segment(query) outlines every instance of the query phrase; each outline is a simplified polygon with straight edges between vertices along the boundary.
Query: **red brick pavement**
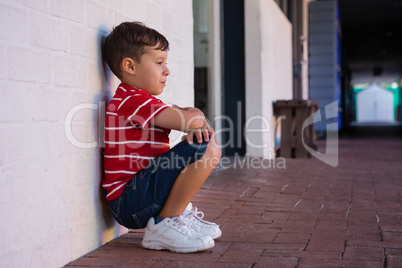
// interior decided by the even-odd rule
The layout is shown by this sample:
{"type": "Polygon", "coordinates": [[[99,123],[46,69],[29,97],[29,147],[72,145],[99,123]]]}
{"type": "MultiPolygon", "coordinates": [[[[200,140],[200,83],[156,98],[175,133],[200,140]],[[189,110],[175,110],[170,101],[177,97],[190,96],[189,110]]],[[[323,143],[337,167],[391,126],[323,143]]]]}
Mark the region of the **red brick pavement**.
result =
{"type": "MultiPolygon", "coordinates": [[[[223,236],[216,241],[216,246],[208,251],[190,254],[178,254],[165,251],[155,251],[143,249],[141,243],[143,231],[133,231],[115,240],[71,263],[67,267],[257,267],[402,267],[402,140],[394,139],[349,139],[340,141],[338,167],[331,167],[314,158],[302,160],[298,159],[286,159],[286,169],[274,168],[244,168],[237,167],[214,173],[207,181],[192,202],[206,214],[205,218],[221,225],[223,236]]],[[[319,148],[324,146],[320,141],[319,148]]]]}

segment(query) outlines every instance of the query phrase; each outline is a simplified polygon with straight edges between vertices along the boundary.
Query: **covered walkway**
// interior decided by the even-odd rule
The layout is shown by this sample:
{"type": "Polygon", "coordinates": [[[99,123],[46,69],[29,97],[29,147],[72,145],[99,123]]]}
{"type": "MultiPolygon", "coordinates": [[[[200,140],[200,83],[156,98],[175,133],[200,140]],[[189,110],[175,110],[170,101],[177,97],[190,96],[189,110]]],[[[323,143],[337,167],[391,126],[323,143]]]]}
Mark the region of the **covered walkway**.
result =
{"type": "MultiPolygon", "coordinates": [[[[177,254],[165,251],[152,251],[141,248],[142,231],[133,231],[121,237],[69,264],[68,267],[277,267],[402,267],[402,143],[401,126],[360,127],[354,126],[344,131],[339,145],[339,165],[334,168],[323,163],[316,159],[286,159],[286,169],[277,168],[274,164],[269,168],[257,168],[237,167],[214,173],[207,181],[192,203],[206,214],[206,219],[220,223],[224,235],[216,241],[216,245],[213,249],[203,252],[191,254],[177,254]]],[[[325,145],[325,141],[317,141],[318,147],[322,149],[325,145]]]]}

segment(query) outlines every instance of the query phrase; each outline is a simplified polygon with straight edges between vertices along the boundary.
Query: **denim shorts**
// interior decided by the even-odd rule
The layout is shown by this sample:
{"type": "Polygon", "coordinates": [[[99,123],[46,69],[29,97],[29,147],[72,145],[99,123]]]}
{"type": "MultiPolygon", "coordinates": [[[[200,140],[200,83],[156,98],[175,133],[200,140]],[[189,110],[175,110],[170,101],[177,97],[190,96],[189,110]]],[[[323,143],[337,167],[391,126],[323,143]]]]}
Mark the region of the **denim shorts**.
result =
{"type": "Polygon", "coordinates": [[[182,141],[171,149],[160,156],[152,160],[148,166],[134,175],[133,179],[126,184],[123,194],[118,198],[111,201],[109,207],[114,217],[118,223],[130,229],[138,229],[145,228],[149,219],[154,216],[158,215],[164,204],[179,173],[187,166],[192,163],[199,160],[204,154],[208,146],[208,142],[198,143],[195,141],[191,145],[186,141],[182,141]]]}

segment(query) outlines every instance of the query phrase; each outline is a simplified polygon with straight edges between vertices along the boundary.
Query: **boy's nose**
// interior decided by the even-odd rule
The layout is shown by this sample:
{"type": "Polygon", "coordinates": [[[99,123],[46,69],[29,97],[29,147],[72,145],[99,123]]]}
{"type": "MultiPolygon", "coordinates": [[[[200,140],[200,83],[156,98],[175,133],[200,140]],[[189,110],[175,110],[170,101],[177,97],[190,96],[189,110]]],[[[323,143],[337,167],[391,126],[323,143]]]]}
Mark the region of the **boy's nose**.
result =
{"type": "Polygon", "coordinates": [[[170,71],[168,67],[165,67],[164,74],[166,76],[170,75],[170,71]]]}

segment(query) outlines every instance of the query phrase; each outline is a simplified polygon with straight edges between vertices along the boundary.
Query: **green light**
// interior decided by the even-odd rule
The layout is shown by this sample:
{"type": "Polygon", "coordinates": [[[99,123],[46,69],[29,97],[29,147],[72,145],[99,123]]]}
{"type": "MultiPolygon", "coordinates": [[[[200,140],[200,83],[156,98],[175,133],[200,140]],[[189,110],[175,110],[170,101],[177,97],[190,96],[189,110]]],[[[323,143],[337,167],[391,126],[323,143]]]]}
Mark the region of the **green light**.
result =
{"type": "Polygon", "coordinates": [[[393,89],[397,89],[398,87],[398,85],[395,81],[393,84],[392,82],[392,87],[393,89]]]}

